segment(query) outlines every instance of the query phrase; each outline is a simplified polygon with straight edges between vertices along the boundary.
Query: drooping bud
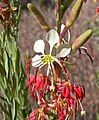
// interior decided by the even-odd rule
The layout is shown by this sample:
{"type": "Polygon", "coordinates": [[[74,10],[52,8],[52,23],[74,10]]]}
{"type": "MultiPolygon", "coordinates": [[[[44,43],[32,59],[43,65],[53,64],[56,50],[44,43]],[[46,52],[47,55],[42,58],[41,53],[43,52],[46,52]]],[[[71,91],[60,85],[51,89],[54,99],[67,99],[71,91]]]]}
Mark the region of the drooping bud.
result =
{"type": "Polygon", "coordinates": [[[93,33],[92,30],[88,30],[86,31],[76,39],[74,43],[72,45],[72,51],[75,51],[86,43],[88,39],[92,36],[93,33]]]}
{"type": "Polygon", "coordinates": [[[72,9],[69,15],[69,17],[67,21],[66,20],[66,25],[68,28],[72,26],[75,21],[78,17],[82,6],[83,4],[83,0],[77,0],[72,9]]]}

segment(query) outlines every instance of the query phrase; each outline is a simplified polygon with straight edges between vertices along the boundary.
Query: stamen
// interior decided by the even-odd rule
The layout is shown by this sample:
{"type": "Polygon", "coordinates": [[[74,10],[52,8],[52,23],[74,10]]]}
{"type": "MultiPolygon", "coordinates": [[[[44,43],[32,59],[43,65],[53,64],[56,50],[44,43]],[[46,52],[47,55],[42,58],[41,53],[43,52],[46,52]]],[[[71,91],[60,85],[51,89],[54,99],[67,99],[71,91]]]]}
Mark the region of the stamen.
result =
{"type": "Polygon", "coordinates": [[[50,64],[53,60],[52,56],[50,55],[44,55],[42,59],[43,63],[48,64],[50,64]]]}
{"type": "Polygon", "coordinates": [[[78,100],[81,108],[81,115],[86,115],[86,111],[84,111],[83,107],[80,101],[81,100],[78,100]]]}

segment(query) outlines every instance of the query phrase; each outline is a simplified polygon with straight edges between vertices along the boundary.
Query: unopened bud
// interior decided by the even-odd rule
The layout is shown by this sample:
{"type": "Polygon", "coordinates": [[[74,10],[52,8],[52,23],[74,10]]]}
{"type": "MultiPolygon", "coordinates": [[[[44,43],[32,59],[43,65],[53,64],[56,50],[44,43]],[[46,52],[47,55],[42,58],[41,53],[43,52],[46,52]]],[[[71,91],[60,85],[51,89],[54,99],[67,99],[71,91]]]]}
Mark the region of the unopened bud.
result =
{"type": "Polygon", "coordinates": [[[68,28],[72,26],[75,21],[78,17],[82,6],[83,4],[83,0],[77,0],[72,9],[69,15],[69,17],[67,21],[66,20],[66,25],[68,28]]]}
{"type": "Polygon", "coordinates": [[[93,30],[88,30],[86,31],[82,34],[82,35],[78,37],[72,45],[72,51],[75,51],[86,43],[89,38],[91,37],[93,32],[91,31],[93,30]]]}
{"type": "Polygon", "coordinates": [[[35,17],[43,29],[47,31],[47,33],[50,29],[49,25],[46,21],[44,17],[41,13],[35,6],[32,2],[32,4],[30,3],[28,3],[27,6],[30,11],[35,17]]]}

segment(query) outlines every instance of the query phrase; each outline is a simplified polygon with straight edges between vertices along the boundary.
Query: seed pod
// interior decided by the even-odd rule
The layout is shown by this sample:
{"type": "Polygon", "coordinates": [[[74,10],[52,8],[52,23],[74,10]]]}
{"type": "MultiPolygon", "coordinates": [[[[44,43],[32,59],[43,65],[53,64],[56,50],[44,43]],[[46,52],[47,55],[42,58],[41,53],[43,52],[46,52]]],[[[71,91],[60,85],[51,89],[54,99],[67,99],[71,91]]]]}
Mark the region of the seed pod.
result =
{"type": "Polygon", "coordinates": [[[69,15],[69,17],[67,21],[66,20],[66,25],[68,28],[72,26],[75,21],[78,17],[82,6],[83,4],[83,0],[77,0],[72,9],[69,15]]]}
{"type": "Polygon", "coordinates": [[[78,37],[72,45],[72,51],[75,51],[86,43],[88,39],[92,36],[93,33],[92,30],[89,30],[85,31],[82,35],[78,37]]]}

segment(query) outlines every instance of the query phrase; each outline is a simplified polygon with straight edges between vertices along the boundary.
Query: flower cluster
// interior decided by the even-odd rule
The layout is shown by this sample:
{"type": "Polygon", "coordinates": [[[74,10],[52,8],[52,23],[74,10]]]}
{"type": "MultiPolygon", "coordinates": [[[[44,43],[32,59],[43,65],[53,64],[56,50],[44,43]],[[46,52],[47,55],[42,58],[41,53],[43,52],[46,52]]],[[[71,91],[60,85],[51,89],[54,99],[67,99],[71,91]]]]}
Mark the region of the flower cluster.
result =
{"type": "MultiPolygon", "coordinates": [[[[30,96],[36,101],[37,105],[37,106],[31,113],[28,118],[30,120],[43,120],[43,119],[47,120],[51,119],[64,120],[68,120],[72,115],[75,119],[76,113],[79,109],[80,110],[82,115],[85,115],[85,111],[83,109],[82,105],[82,101],[85,96],[85,90],[83,85],[75,84],[74,83],[70,81],[69,73],[66,67],[66,62],[71,53],[71,50],[77,45],[80,47],[80,46],[84,44],[81,44],[77,41],[81,38],[76,39],[76,43],[78,44],[74,44],[73,45],[72,49],[69,44],[62,38],[61,37],[62,43],[60,43],[60,38],[56,30],[52,29],[47,34],[46,39],[45,41],[41,39],[36,41],[34,44],[33,51],[34,49],[35,55],[30,59],[29,59],[26,65],[26,71],[28,78],[27,82],[27,86],[29,91],[30,96]],[[32,64],[35,75],[31,75],[30,68],[32,64]]],[[[89,30],[87,34],[89,34],[90,31],[89,30]]],[[[86,33],[84,35],[86,38],[86,33]]],[[[87,48],[82,48],[85,49],[87,48]]]]}
{"type": "Polygon", "coordinates": [[[38,106],[39,107],[32,111],[32,112],[29,117],[29,120],[34,120],[38,119],[38,120],[42,118],[48,120],[49,120],[49,116],[48,115],[52,113],[55,116],[53,117],[57,117],[58,120],[64,120],[69,118],[71,114],[76,113],[79,109],[79,105],[81,109],[81,114],[85,114],[85,110],[84,112],[81,102],[83,99],[85,95],[84,85],[76,85],[70,82],[65,80],[57,81],[54,83],[54,87],[53,85],[52,87],[49,78],[46,76],[41,75],[37,75],[37,77],[33,76],[30,76],[27,82],[27,85],[29,89],[29,91],[32,97],[37,101],[38,106]]]}

